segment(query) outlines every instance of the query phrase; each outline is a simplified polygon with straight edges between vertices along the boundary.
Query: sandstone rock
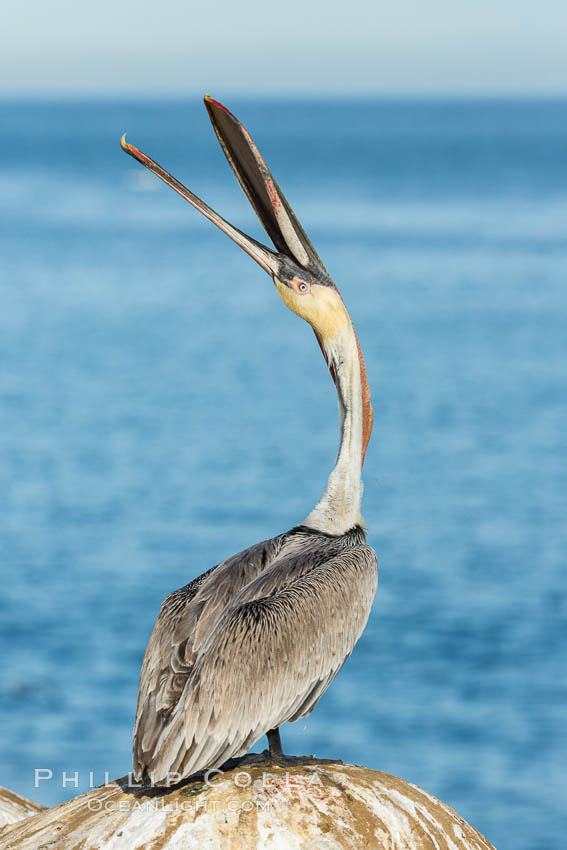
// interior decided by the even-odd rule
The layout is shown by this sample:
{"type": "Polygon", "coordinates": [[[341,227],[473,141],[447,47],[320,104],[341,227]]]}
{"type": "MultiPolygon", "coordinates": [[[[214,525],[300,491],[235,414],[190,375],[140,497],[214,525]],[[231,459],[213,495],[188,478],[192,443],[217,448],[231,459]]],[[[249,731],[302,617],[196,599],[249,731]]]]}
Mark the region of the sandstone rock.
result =
{"type": "Polygon", "coordinates": [[[43,810],[44,807],[4,787],[0,786],[0,827],[13,824],[31,815],[34,815],[43,810]]]}
{"type": "Polygon", "coordinates": [[[357,766],[311,761],[284,768],[245,761],[226,773],[211,773],[208,785],[196,781],[167,790],[130,788],[127,776],[0,831],[0,850],[144,850],[296,850],[483,850],[494,850],[491,844],[453,810],[419,787],[387,774],[357,766]]]}

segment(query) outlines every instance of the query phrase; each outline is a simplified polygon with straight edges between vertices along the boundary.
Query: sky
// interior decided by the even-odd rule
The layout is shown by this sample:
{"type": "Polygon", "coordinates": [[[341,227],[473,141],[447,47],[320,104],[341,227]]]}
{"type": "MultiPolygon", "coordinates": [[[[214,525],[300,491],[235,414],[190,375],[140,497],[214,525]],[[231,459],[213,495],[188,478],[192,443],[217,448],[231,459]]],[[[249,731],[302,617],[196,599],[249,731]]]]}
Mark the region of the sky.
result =
{"type": "Polygon", "coordinates": [[[191,95],[210,90],[243,94],[305,95],[368,94],[550,95],[567,94],[567,0],[421,0],[349,0],[340,4],[322,0],[241,0],[98,0],[88,3],[75,0],[3,0],[0,33],[0,96],[116,96],[191,95]]]}

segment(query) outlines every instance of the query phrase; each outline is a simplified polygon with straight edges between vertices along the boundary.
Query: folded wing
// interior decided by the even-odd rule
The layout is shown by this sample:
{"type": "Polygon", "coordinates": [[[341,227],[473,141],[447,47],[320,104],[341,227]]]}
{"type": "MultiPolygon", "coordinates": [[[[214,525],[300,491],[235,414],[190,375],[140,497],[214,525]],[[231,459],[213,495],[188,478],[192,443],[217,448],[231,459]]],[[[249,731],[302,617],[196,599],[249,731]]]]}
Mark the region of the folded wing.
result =
{"type": "Polygon", "coordinates": [[[162,726],[168,722],[182,695],[203,641],[234,595],[262,572],[276,558],[284,539],[283,535],[262,542],[233,556],[200,576],[186,586],[170,594],[163,602],[146,650],[141,671],[134,735],[134,768],[137,779],[141,779],[153,755],[162,726]]]}
{"type": "Polygon", "coordinates": [[[261,735],[285,722],[308,714],[348,657],[365,626],[375,593],[377,580],[376,555],[369,546],[360,545],[328,560],[271,594],[253,598],[255,592],[269,592],[269,578],[259,577],[242,590],[237,600],[214,625],[199,648],[191,673],[174,708],[156,733],[145,741],[143,754],[146,770],[155,785],[170,784],[170,773],[185,777],[200,769],[218,767],[231,757],[242,755],[261,735]]]}

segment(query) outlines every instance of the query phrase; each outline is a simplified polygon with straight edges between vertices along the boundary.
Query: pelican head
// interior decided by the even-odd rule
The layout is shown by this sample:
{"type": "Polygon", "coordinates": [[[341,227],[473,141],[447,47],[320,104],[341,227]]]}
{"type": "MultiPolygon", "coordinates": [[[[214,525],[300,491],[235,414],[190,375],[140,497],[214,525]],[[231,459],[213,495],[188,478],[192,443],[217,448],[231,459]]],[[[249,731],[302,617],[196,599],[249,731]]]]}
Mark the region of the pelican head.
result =
{"type": "Polygon", "coordinates": [[[279,295],[287,307],[310,324],[321,339],[334,335],[350,320],[337,286],[333,282],[244,126],[222,105],[207,95],[205,101],[215,132],[231,166],[255,211],[277,250],[272,250],[236,228],[224,219],[152,159],[122,138],[121,145],[124,151],[136,159],[163,180],[236,242],[272,277],[279,295]]]}
{"type": "Polygon", "coordinates": [[[299,269],[291,263],[284,266],[280,273],[274,276],[274,282],[280,298],[290,310],[310,324],[321,343],[333,339],[351,322],[337,286],[330,280],[322,279],[303,269],[299,269]]]}

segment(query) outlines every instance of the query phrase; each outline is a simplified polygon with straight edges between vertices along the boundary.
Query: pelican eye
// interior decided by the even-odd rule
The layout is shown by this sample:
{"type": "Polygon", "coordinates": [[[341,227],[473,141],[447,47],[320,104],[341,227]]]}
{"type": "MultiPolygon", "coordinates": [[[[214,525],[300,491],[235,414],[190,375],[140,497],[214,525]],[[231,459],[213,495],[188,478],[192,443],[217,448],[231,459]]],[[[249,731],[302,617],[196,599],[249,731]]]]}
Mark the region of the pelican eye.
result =
{"type": "Polygon", "coordinates": [[[301,292],[307,292],[309,289],[309,285],[304,282],[300,282],[298,285],[298,290],[301,292]]]}

